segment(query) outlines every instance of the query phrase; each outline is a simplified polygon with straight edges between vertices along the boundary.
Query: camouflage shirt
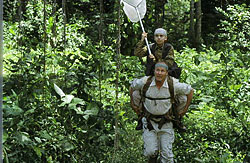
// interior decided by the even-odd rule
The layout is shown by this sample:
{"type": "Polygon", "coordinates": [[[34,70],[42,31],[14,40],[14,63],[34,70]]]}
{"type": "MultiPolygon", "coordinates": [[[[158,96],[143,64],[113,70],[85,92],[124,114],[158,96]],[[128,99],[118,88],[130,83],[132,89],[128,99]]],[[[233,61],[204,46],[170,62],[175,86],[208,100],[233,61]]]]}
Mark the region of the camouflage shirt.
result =
{"type": "MultiPolygon", "coordinates": [[[[164,61],[170,68],[173,64],[174,60],[174,49],[172,45],[171,46],[170,50],[168,52],[167,56],[164,58],[162,58],[162,53],[163,47],[159,47],[161,46],[156,45],[154,50],[155,52],[155,54],[152,54],[155,56],[156,60],[156,62],[159,61],[164,61]]],[[[140,40],[136,45],[135,52],[134,50],[134,55],[139,57],[143,57],[147,56],[148,50],[147,51],[147,46],[144,45],[144,41],[140,40]]]]}

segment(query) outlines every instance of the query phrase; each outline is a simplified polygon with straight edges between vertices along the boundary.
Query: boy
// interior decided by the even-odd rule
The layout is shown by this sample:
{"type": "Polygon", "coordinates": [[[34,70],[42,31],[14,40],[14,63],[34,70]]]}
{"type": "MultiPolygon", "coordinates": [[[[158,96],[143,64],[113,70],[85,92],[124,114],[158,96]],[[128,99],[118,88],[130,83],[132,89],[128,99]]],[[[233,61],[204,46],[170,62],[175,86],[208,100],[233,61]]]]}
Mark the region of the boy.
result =
{"type": "Polygon", "coordinates": [[[142,37],[140,41],[137,44],[134,53],[134,55],[139,57],[143,57],[147,56],[146,70],[145,74],[147,75],[145,76],[150,76],[154,75],[153,72],[155,63],[160,61],[164,61],[167,65],[169,68],[169,75],[179,79],[180,77],[181,70],[174,61],[174,49],[172,45],[168,43],[167,42],[167,34],[166,30],[162,28],[157,28],[154,33],[154,37],[155,43],[150,44],[149,46],[152,54],[148,54],[147,46],[144,45],[144,40],[146,36],[147,38],[147,33],[142,33],[142,37]]]}

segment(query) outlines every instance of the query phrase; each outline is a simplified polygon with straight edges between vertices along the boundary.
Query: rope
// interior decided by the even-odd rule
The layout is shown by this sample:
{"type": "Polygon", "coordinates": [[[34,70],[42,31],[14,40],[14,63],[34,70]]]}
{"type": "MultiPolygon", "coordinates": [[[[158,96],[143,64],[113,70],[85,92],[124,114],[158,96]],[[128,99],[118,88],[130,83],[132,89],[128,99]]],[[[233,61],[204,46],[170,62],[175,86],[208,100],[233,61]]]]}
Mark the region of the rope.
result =
{"type": "Polygon", "coordinates": [[[44,75],[46,75],[46,48],[47,36],[46,29],[47,31],[46,26],[46,14],[47,16],[46,9],[46,0],[44,0],[44,7],[43,5],[44,9],[44,12],[43,10],[44,14],[43,21],[44,22],[43,26],[44,34],[44,41],[43,39],[44,47],[43,51],[44,55],[43,61],[44,67],[44,75]]]}
{"type": "Polygon", "coordinates": [[[46,89],[45,91],[46,85],[46,44],[47,40],[46,25],[46,14],[47,16],[46,9],[46,0],[44,0],[43,13],[44,14],[43,17],[43,28],[44,32],[43,43],[44,44],[43,53],[44,57],[43,55],[43,67],[44,79],[43,92],[44,104],[45,106],[46,100],[45,94],[46,96],[46,89]]]}
{"type": "MultiPolygon", "coordinates": [[[[100,47],[101,45],[100,50],[100,54],[102,53],[103,43],[104,45],[103,34],[103,14],[104,10],[103,5],[103,0],[100,0],[100,17],[99,32],[99,40],[101,40],[100,47]]],[[[100,58],[98,69],[99,67],[99,75],[98,73],[99,77],[99,100],[101,104],[102,95],[102,91],[101,87],[102,83],[102,77],[101,73],[102,69],[101,60],[100,58]]]]}
{"type": "Polygon", "coordinates": [[[62,0],[62,6],[63,12],[63,16],[64,28],[63,35],[64,47],[66,47],[66,21],[67,23],[66,14],[66,4],[65,0],[62,0]]]}
{"type": "MultiPolygon", "coordinates": [[[[51,43],[52,51],[55,55],[56,54],[57,38],[56,22],[56,16],[57,18],[56,12],[57,4],[56,0],[54,0],[53,4],[52,15],[53,19],[52,34],[51,43]]],[[[52,71],[55,75],[56,73],[56,69],[53,65],[52,70],[52,71]]],[[[58,79],[58,75],[56,75],[56,79],[58,79]]]]}
{"type": "MultiPolygon", "coordinates": [[[[66,14],[66,4],[65,0],[62,0],[62,4],[63,16],[64,27],[63,34],[64,50],[64,55],[65,57],[66,49],[65,51],[66,47],[66,21],[67,23],[66,14]]],[[[64,84],[65,82],[65,87],[67,87],[67,75],[66,77],[67,73],[66,71],[64,75],[64,79],[65,81],[64,84]]]]}
{"type": "MultiPolygon", "coordinates": [[[[18,50],[22,55],[21,59],[22,58],[23,59],[25,54],[23,52],[22,47],[23,49],[22,44],[22,37],[21,37],[23,29],[22,31],[22,0],[19,0],[18,17],[19,15],[19,25],[18,40],[18,50]]],[[[23,64],[21,64],[21,70],[23,70],[23,64]]],[[[23,73],[22,71],[21,73],[23,73]]]]}
{"type": "MultiPolygon", "coordinates": [[[[0,0],[0,100],[1,98],[0,103],[0,134],[1,132],[0,136],[0,140],[3,140],[3,135],[2,137],[3,129],[3,122],[2,124],[3,117],[2,119],[3,115],[2,110],[3,106],[2,108],[3,102],[2,103],[3,95],[3,0],[0,0]]],[[[0,156],[3,156],[3,151],[2,153],[3,149],[5,152],[6,154],[6,152],[3,147],[3,145],[1,145],[0,148],[0,156]]]]}
{"type": "Polygon", "coordinates": [[[114,111],[115,117],[115,131],[114,148],[114,156],[112,162],[117,162],[116,158],[117,156],[117,151],[119,146],[119,142],[118,127],[118,112],[119,108],[118,101],[118,95],[119,91],[118,88],[119,79],[120,63],[120,55],[121,39],[121,22],[120,17],[121,13],[120,12],[120,4],[118,0],[118,22],[117,27],[118,25],[118,30],[117,47],[117,51],[116,60],[117,58],[116,67],[116,99],[114,111]]]}

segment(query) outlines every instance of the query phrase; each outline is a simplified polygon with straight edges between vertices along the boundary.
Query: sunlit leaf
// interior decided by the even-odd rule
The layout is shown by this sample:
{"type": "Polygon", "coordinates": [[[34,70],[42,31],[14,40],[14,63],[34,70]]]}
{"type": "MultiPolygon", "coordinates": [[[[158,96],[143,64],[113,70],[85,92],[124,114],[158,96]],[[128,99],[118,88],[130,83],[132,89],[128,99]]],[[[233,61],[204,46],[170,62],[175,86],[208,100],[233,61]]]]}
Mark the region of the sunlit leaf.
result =
{"type": "Polygon", "coordinates": [[[78,98],[74,98],[72,101],[73,104],[77,104],[84,105],[85,103],[85,101],[83,101],[83,99],[78,98]]]}
{"type": "Polygon", "coordinates": [[[65,95],[63,91],[54,83],[54,88],[57,93],[62,97],[66,96],[65,95]]]}
{"type": "Polygon", "coordinates": [[[69,104],[72,100],[74,97],[73,95],[67,95],[61,99],[67,104],[69,104]]]}
{"type": "Polygon", "coordinates": [[[27,142],[31,142],[31,141],[29,137],[29,134],[25,132],[18,132],[17,135],[17,137],[21,145],[22,144],[27,142]]]}
{"type": "Polygon", "coordinates": [[[73,110],[75,110],[77,114],[83,115],[84,113],[81,109],[80,107],[77,107],[73,110]]]}
{"type": "Polygon", "coordinates": [[[5,130],[3,133],[3,144],[5,142],[8,137],[8,135],[5,130]]]}

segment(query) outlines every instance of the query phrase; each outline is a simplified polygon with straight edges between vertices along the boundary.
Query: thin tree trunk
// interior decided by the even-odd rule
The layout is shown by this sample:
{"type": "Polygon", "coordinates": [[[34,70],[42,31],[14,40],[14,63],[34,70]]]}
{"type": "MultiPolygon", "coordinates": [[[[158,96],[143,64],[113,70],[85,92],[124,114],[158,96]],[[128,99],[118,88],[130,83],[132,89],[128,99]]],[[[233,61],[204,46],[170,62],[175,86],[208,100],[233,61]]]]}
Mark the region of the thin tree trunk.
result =
{"type": "Polygon", "coordinates": [[[23,12],[22,7],[23,7],[23,3],[22,0],[19,0],[18,16],[19,18],[19,25],[18,40],[18,51],[22,54],[22,58],[26,57],[25,56],[25,53],[23,53],[23,50],[22,37],[23,39],[22,34],[22,30],[23,32],[22,25],[22,21],[23,17],[22,16],[23,12]]]}
{"type": "MultiPolygon", "coordinates": [[[[63,34],[64,50],[64,56],[66,52],[66,47],[67,49],[66,44],[66,24],[67,20],[66,15],[66,0],[62,0],[62,4],[63,16],[64,27],[63,34]]],[[[64,75],[65,88],[66,86],[67,88],[67,71],[64,75]]]]}
{"type": "Polygon", "coordinates": [[[66,48],[66,24],[67,20],[66,13],[66,2],[65,1],[67,0],[62,0],[62,5],[63,13],[63,17],[64,27],[63,36],[64,48],[66,48]]]}
{"type": "Polygon", "coordinates": [[[200,0],[196,2],[196,27],[195,42],[195,46],[198,50],[200,48],[201,44],[201,20],[202,16],[201,9],[201,0],[200,0]]]}
{"type": "Polygon", "coordinates": [[[165,15],[165,1],[163,0],[162,9],[162,17],[161,21],[162,27],[164,25],[165,15]]]}
{"type": "Polygon", "coordinates": [[[163,26],[163,17],[164,7],[163,9],[165,2],[165,0],[158,0],[156,1],[155,2],[155,29],[163,26]]]}
{"type": "Polygon", "coordinates": [[[44,0],[43,13],[44,14],[43,17],[43,28],[44,36],[43,41],[44,47],[43,51],[44,55],[43,61],[44,63],[43,62],[44,66],[44,76],[46,73],[46,51],[47,39],[47,35],[46,30],[47,32],[46,23],[46,19],[47,15],[46,8],[47,3],[46,0],[44,0]]]}
{"type": "Polygon", "coordinates": [[[56,40],[57,35],[56,30],[56,19],[57,15],[56,14],[57,6],[57,2],[56,1],[58,0],[54,0],[53,4],[52,15],[52,16],[54,20],[53,19],[52,34],[52,38],[50,39],[50,43],[53,50],[56,46],[57,38],[56,40]]]}
{"type": "MultiPolygon", "coordinates": [[[[1,108],[3,108],[3,101],[2,103],[3,95],[3,0],[0,0],[0,100],[1,98],[0,103],[0,108],[1,108]]],[[[0,123],[0,132],[3,133],[3,123],[0,123]]],[[[0,151],[0,155],[3,156],[3,147],[1,144],[0,151]]],[[[1,110],[0,115],[0,119],[3,120],[3,113],[2,109],[1,110]]],[[[3,140],[3,136],[2,135],[4,134],[0,134],[0,139],[3,140]]]]}
{"type": "MultiPolygon", "coordinates": [[[[104,47],[102,47],[104,43],[103,32],[103,14],[104,10],[103,5],[103,0],[98,1],[100,2],[100,17],[99,32],[99,39],[101,42],[100,53],[102,52],[102,48],[104,47]]],[[[99,76],[99,100],[101,104],[102,94],[101,88],[102,82],[102,68],[101,59],[99,59],[99,74],[98,72],[99,76]]]]}
{"type": "Polygon", "coordinates": [[[103,32],[103,25],[104,27],[103,23],[104,25],[103,20],[103,15],[104,11],[103,0],[100,0],[100,17],[99,32],[99,40],[103,43],[104,43],[103,32]]]}
{"type": "Polygon", "coordinates": [[[189,42],[193,48],[194,46],[195,39],[194,24],[194,0],[191,0],[190,3],[190,21],[189,36],[189,42]]]}
{"type": "Polygon", "coordinates": [[[121,21],[120,16],[121,18],[121,13],[120,11],[121,9],[119,1],[117,2],[118,8],[118,20],[117,24],[118,30],[118,34],[116,48],[116,82],[116,92],[115,105],[114,109],[115,119],[115,130],[114,147],[114,155],[112,161],[112,163],[116,163],[117,161],[117,157],[118,157],[117,153],[119,146],[119,138],[118,127],[119,109],[119,97],[118,99],[119,93],[119,85],[120,65],[121,59],[120,55],[121,39],[121,21]]]}
{"type": "MultiPolygon", "coordinates": [[[[47,10],[46,12],[47,1],[45,0],[43,2],[43,33],[44,31],[43,36],[44,36],[43,41],[43,46],[44,44],[43,51],[43,73],[44,77],[43,81],[44,79],[43,84],[43,105],[45,108],[46,100],[46,58],[47,42],[47,32],[46,34],[47,30],[46,24],[47,16],[47,10]]],[[[46,115],[47,118],[47,111],[45,115],[46,115]]]]}

